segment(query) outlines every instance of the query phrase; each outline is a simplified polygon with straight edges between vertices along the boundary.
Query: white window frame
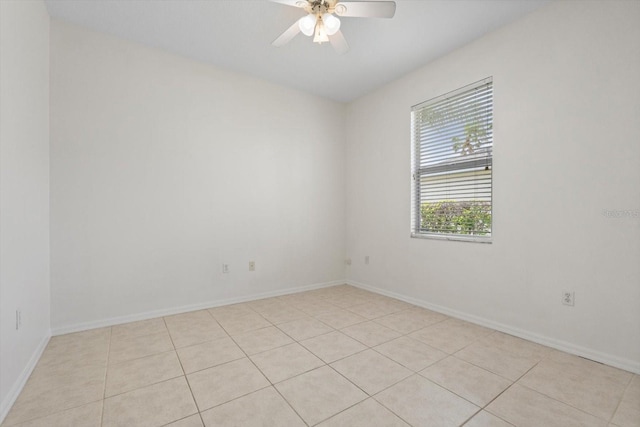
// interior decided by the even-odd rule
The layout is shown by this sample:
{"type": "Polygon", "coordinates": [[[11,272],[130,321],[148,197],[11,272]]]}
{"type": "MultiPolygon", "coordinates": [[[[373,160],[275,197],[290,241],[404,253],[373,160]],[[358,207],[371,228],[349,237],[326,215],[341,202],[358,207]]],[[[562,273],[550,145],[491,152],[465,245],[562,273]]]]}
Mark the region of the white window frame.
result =
{"type": "Polygon", "coordinates": [[[411,107],[411,158],[412,172],[411,195],[411,237],[486,243],[491,243],[494,230],[493,209],[493,78],[489,77],[482,80],[411,107]],[[426,230],[422,228],[421,208],[427,199],[434,202],[448,200],[447,196],[437,201],[435,194],[425,192],[427,180],[438,181],[437,187],[444,187],[448,196],[450,187],[453,194],[456,190],[446,184],[455,175],[468,186],[478,189],[479,199],[471,202],[488,203],[492,222],[486,235],[426,230]],[[475,117],[468,113],[468,109],[459,107],[460,96],[472,96],[476,93],[483,95],[482,101],[473,101],[483,108],[482,113],[476,113],[483,119],[484,132],[481,143],[465,154],[463,148],[458,155],[452,144],[451,153],[442,153],[445,137],[436,133],[460,136],[466,119],[461,120],[457,117],[475,117]],[[433,124],[422,118],[439,108],[451,108],[453,119],[442,119],[438,125],[433,124]],[[425,128],[428,128],[427,134],[437,134],[432,138],[441,140],[434,143],[425,136],[425,128]],[[442,131],[432,130],[440,125],[442,131]],[[474,178],[463,178],[471,173],[474,178]],[[430,150],[440,152],[432,155],[430,150]],[[451,131],[455,125],[457,130],[451,131]]]}

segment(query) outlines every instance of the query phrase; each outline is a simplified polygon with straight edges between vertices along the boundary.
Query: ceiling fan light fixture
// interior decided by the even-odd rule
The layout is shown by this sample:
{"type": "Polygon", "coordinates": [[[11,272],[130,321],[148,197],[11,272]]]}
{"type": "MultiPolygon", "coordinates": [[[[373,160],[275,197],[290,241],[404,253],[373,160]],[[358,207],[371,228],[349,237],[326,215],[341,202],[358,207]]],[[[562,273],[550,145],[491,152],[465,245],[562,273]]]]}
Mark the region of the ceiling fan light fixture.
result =
{"type": "Polygon", "coordinates": [[[314,42],[320,44],[324,42],[328,42],[329,40],[327,32],[324,24],[322,20],[323,19],[318,19],[317,24],[315,30],[315,35],[313,41],[314,42]]]}
{"type": "Polygon", "coordinates": [[[341,23],[339,19],[333,15],[329,13],[322,14],[322,21],[326,31],[327,35],[330,36],[334,35],[340,28],[341,23]]]}
{"type": "Polygon", "coordinates": [[[301,32],[307,36],[310,36],[314,34],[314,30],[316,26],[317,21],[317,17],[313,14],[309,14],[299,20],[299,27],[301,32]]]}

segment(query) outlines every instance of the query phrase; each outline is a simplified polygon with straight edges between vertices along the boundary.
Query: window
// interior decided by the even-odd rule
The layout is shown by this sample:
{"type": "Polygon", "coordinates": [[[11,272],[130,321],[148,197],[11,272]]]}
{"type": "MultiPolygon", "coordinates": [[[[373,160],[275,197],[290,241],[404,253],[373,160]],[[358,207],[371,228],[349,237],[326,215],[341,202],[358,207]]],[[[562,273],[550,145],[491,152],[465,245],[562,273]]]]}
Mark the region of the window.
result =
{"type": "Polygon", "coordinates": [[[490,242],[492,223],[492,188],[493,102],[492,77],[412,107],[412,155],[413,175],[412,198],[412,237],[429,237],[471,241],[490,242]]]}

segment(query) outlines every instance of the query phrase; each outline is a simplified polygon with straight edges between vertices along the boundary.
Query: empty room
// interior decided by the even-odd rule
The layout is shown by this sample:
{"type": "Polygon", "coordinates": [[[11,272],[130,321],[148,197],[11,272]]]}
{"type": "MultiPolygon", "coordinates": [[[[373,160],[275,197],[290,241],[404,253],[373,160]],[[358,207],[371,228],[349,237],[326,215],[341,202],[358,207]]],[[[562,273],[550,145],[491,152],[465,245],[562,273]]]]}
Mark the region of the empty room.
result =
{"type": "Polygon", "coordinates": [[[640,2],[631,0],[0,0],[0,426],[5,427],[337,427],[640,427],[640,2]]]}

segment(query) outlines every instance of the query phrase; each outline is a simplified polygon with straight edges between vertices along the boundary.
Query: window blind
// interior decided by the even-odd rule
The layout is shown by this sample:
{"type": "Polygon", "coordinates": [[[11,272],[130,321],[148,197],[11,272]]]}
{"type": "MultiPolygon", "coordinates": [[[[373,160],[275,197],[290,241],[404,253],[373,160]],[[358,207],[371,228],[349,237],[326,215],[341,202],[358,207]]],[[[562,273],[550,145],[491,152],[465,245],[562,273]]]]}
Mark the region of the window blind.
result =
{"type": "Polygon", "coordinates": [[[413,171],[412,206],[412,235],[416,237],[443,237],[470,240],[487,241],[491,238],[492,211],[493,88],[492,77],[412,107],[412,155],[413,171]]]}

